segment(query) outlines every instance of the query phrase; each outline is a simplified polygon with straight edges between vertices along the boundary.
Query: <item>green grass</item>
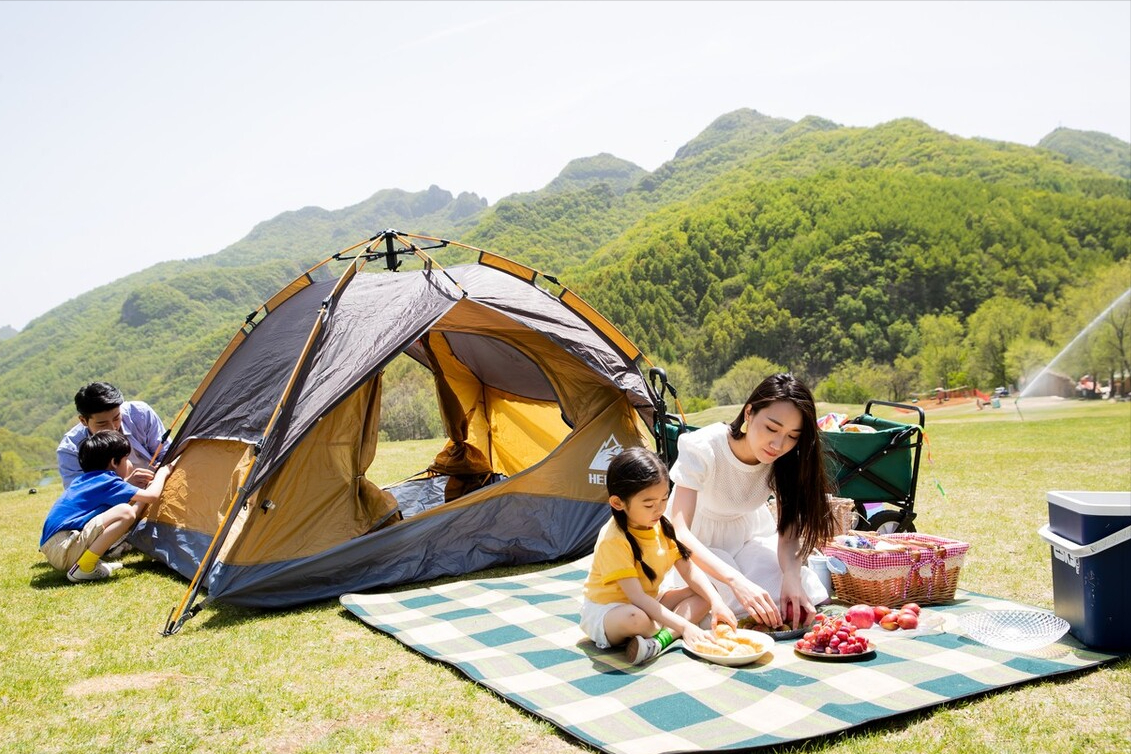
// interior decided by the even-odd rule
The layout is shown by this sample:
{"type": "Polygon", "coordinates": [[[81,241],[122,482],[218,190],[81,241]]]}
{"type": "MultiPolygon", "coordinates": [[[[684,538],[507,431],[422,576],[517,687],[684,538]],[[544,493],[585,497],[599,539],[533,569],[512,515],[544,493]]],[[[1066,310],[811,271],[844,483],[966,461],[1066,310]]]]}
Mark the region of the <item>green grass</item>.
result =
{"type": "MultiPolygon", "coordinates": [[[[110,582],[73,586],[46,566],[36,549],[42,519],[60,488],[51,485],[30,496],[26,491],[1,494],[0,568],[0,752],[115,752],[582,752],[588,749],[447,668],[364,626],[332,600],[289,611],[263,611],[209,604],[173,638],[159,635],[168,614],[184,595],[185,581],[137,554],[126,556],[126,567],[110,582]]],[[[1035,401],[979,412],[970,404],[927,408],[930,461],[925,453],[916,507],[918,530],[971,542],[960,586],[1046,608],[1053,607],[1049,551],[1035,532],[1047,519],[1046,491],[1057,489],[1131,489],[1131,404],[1035,401]]],[[[1131,659],[1101,668],[1038,682],[869,725],[854,731],[781,749],[811,752],[1024,752],[1126,752],[1131,746],[1131,659]]],[[[438,448],[437,440],[385,445],[379,449],[380,483],[400,479],[425,467],[438,448]]],[[[688,417],[697,425],[735,415],[733,408],[688,417]]]]}

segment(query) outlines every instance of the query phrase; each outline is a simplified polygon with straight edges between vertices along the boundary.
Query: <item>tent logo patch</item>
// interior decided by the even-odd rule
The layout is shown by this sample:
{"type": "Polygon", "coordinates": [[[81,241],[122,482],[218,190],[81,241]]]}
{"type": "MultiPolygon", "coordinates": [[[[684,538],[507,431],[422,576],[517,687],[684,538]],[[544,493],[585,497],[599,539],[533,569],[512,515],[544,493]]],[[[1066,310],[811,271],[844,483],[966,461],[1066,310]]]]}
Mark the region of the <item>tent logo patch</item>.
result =
{"type": "Polygon", "coordinates": [[[588,481],[592,484],[604,485],[606,472],[612,459],[622,451],[623,447],[612,433],[598,450],[590,463],[588,481]]]}

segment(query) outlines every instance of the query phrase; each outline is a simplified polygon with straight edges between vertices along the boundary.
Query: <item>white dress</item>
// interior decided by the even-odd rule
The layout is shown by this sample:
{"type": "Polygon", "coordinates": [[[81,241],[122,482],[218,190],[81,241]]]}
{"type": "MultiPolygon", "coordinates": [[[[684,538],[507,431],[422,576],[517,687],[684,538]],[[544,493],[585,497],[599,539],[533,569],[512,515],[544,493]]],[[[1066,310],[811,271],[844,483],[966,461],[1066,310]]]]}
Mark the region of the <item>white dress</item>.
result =
{"type": "MultiPolygon", "coordinates": [[[[678,437],[678,458],[670,472],[672,484],[696,491],[697,500],[690,528],[693,535],[725,562],[736,568],[754,583],[767,591],[774,600],[781,598],[782,574],[777,557],[778,538],[770,484],[772,465],[761,463],[753,465],[744,463],[735,456],[728,443],[729,424],[717,423],[678,437]]],[[[805,566],[801,568],[802,586],[814,605],[827,601],[829,594],[815,573],[805,566]]],[[[740,616],[747,613],[726,584],[713,580],[727,604],[740,616]]],[[[668,576],[665,588],[684,585],[674,568],[668,576]]]]}

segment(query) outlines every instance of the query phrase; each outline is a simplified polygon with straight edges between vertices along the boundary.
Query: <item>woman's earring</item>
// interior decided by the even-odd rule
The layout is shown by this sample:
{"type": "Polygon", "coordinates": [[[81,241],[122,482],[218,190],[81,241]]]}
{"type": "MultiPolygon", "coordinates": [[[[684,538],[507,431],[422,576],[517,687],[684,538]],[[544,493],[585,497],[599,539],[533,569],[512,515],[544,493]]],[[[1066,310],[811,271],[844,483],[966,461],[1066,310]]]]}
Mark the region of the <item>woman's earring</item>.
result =
{"type": "Polygon", "coordinates": [[[745,434],[748,432],[748,424],[745,419],[739,427],[740,433],[745,434]]]}

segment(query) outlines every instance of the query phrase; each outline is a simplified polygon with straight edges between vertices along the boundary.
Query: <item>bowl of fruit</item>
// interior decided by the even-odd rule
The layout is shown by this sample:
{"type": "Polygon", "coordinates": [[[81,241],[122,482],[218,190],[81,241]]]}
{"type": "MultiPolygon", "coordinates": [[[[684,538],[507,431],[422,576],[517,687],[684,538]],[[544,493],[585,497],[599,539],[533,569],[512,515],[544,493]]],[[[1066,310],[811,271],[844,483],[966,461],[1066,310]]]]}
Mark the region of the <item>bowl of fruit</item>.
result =
{"type": "Polygon", "coordinates": [[[857,635],[858,627],[845,616],[831,617],[819,613],[807,632],[793,645],[796,653],[809,658],[828,660],[851,660],[862,659],[872,656],[876,649],[863,635],[857,635]]]}

